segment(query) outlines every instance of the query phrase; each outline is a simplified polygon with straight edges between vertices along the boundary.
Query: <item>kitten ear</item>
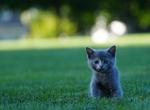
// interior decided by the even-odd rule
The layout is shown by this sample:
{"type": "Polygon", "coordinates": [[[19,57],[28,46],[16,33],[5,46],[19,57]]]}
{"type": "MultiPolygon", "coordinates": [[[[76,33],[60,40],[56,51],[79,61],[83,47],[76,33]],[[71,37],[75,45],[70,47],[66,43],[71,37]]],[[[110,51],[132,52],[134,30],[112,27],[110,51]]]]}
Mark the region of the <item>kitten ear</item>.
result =
{"type": "Polygon", "coordinates": [[[107,50],[108,52],[109,53],[114,57],[116,53],[116,46],[114,45],[112,46],[107,50]]]}
{"type": "Polygon", "coordinates": [[[86,50],[88,58],[92,58],[90,57],[94,54],[94,50],[92,48],[86,47],[86,50]]]}

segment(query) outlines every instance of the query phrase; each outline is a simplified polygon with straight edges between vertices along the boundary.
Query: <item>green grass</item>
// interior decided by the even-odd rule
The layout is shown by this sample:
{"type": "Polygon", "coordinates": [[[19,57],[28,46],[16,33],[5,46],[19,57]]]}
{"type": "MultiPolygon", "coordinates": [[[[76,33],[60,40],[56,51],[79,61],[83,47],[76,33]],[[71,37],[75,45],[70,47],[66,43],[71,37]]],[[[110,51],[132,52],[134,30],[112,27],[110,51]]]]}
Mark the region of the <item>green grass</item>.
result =
{"type": "Polygon", "coordinates": [[[150,106],[150,38],[150,34],[140,34],[135,35],[125,36],[114,41],[111,40],[105,44],[100,45],[96,45],[91,42],[88,38],[80,38],[64,39],[62,43],[61,40],[41,40],[34,40],[35,42],[32,42],[33,40],[9,41],[1,41],[0,44],[0,109],[3,110],[149,110],[150,106]],[[124,92],[124,98],[116,100],[106,99],[94,99],[87,96],[89,82],[90,82],[91,73],[87,66],[86,60],[86,56],[84,47],[89,45],[97,48],[100,47],[107,47],[113,44],[118,44],[117,57],[117,64],[120,70],[121,74],[121,80],[124,92]]]}

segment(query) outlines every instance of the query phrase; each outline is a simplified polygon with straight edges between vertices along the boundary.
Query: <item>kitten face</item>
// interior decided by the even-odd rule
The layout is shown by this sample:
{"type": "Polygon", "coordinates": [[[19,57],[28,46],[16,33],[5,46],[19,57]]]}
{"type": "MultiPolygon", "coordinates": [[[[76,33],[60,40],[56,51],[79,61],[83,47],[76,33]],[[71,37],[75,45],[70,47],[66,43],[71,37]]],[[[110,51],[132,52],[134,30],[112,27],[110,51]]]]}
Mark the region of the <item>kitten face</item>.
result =
{"type": "Polygon", "coordinates": [[[108,49],[106,50],[95,50],[90,48],[86,48],[86,51],[87,53],[89,66],[92,67],[90,68],[96,72],[99,72],[103,73],[107,71],[114,66],[115,62],[115,58],[116,46],[113,46],[108,49]]]}

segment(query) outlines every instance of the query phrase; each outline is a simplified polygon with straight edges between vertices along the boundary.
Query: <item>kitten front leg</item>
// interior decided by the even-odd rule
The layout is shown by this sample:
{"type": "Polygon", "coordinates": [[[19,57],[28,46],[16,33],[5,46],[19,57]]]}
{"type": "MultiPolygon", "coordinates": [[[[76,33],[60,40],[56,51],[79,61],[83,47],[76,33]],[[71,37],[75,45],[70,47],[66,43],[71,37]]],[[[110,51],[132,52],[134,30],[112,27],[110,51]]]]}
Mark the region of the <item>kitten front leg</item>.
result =
{"type": "Polygon", "coordinates": [[[89,90],[90,94],[89,93],[90,97],[101,97],[101,92],[97,85],[95,83],[91,83],[90,86],[90,92],[89,90]]]}
{"type": "Polygon", "coordinates": [[[121,89],[116,89],[118,90],[113,91],[112,96],[114,98],[121,98],[123,95],[123,93],[121,89]]]}

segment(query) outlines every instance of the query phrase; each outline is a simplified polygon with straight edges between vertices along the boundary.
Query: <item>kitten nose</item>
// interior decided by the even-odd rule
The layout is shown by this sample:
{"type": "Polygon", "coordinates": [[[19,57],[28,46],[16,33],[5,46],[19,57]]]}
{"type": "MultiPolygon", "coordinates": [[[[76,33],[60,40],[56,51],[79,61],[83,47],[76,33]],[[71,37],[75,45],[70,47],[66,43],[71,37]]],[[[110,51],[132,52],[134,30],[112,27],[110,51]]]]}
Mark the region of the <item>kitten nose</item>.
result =
{"type": "Polygon", "coordinates": [[[101,69],[101,65],[97,65],[96,68],[97,69],[101,69]]]}

